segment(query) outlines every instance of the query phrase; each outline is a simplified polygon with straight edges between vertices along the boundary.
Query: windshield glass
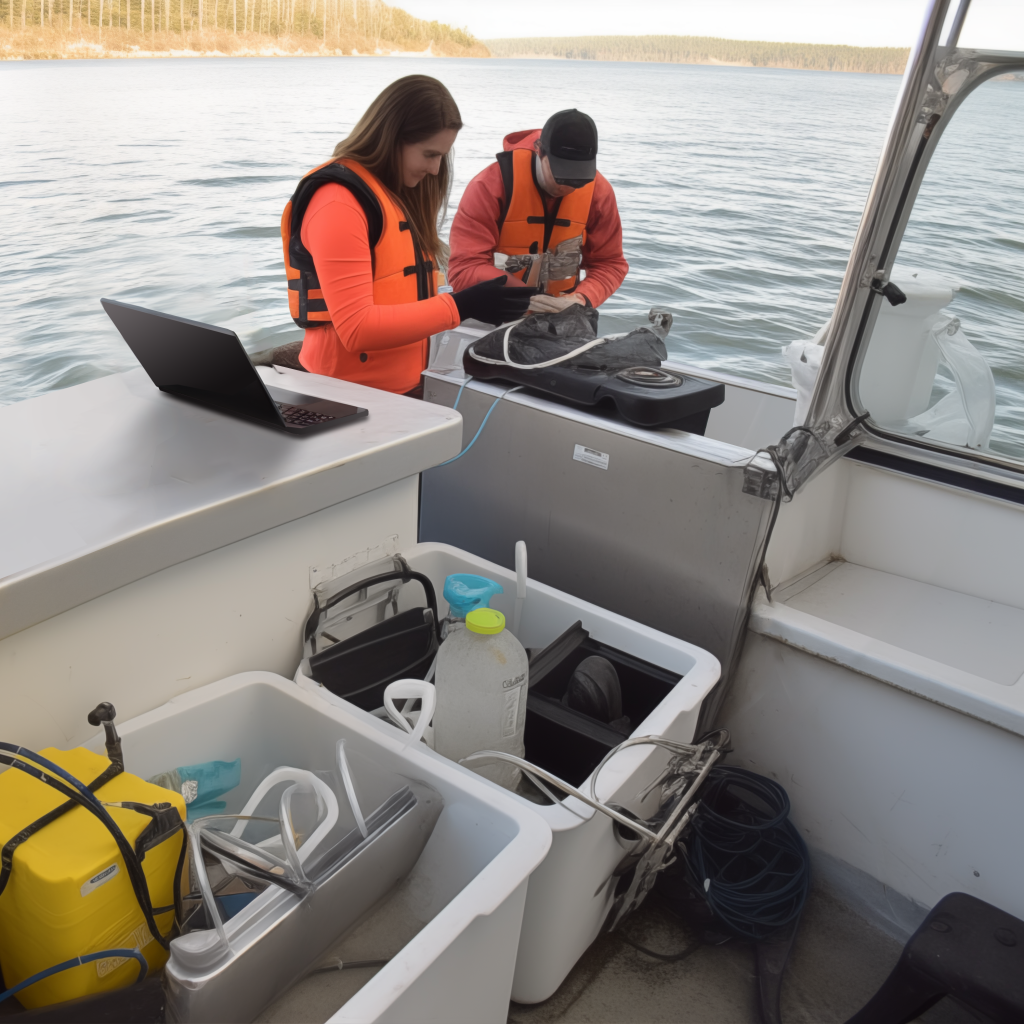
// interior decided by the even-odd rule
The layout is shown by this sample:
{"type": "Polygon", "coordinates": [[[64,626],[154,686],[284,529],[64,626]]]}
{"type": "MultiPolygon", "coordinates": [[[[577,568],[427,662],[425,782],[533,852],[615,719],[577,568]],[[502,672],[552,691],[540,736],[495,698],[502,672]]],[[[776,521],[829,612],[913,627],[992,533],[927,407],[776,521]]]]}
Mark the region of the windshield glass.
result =
{"type": "Polygon", "coordinates": [[[908,298],[896,306],[883,299],[851,388],[860,412],[870,412],[871,422],[888,432],[1024,463],[1024,203],[1024,72],[1017,71],[987,81],[965,99],[940,138],[915,203],[897,257],[891,280],[908,298]]]}
{"type": "MultiPolygon", "coordinates": [[[[1018,0],[972,0],[968,13],[960,34],[958,45],[962,48],[970,48],[1003,51],[1024,51],[1024,5],[1018,0]]],[[[951,13],[958,5],[958,0],[951,3],[951,13]]]]}

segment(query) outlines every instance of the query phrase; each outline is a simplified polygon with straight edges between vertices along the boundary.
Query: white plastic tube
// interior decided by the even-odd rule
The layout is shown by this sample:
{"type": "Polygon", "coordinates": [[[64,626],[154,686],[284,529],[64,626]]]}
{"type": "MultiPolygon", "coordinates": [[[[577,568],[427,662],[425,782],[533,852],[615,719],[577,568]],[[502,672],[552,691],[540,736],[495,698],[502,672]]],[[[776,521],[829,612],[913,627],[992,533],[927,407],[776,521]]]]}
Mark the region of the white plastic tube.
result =
{"type": "MultiPolygon", "coordinates": [[[[318,826],[298,851],[299,862],[304,862],[338,821],[338,804],[334,793],[325,782],[309,771],[283,766],[275,770],[265,777],[247,802],[240,815],[243,819],[253,814],[266,794],[277,784],[287,781],[306,784],[310,786],[317,799],[318,811],[323,817],[318,826]]],[[[240,837],[247,823],[245,820],[238,820],[230,833],[235,839],[240,837]]]]}
{"type": "Polygon", "coordinates": [[[517,587],[512,630],[513,635],[522,642],[520,635],[520,627],[522,611],[526,596],[527,588],[527,547],[525,541],[516,542],[515,551],[515,562],[517,581],[517,587]]]}
{"type": "Polygon", "coordinates": [[[336,758],[339,770],[349,803],[358,828],[364,839],[368,837],[368,830],[359,804],[344,747],[345,740],[339,738],[336,749],[336,758]]]}
{"type": "Polygon", "coordinates": [[[412,741],[417,742],[425,738],[429,726],[433,718],[436,701],[436,691],[434,685],[423,680],[406,679],[393,682],[386,687],[383,700],[385,709],[392,721],[410,735],[412,741]],[[410,723],[394,704],[394,699],[421,699],[421,707],[415,727],[410,723]]]}
{"type": "Polygon", "coordinates": [[[533,364],[520,364],[512,361],[509,351],[510,333],[514,327],[523,322],[524,318],[510,324],[505,332],[503,342],[503,356],[505,363],[516,368],[527,369],[537,369],[550,367],[567,361],[609,340],[609,337],[601,337],[587,342],[568,353],[549,360],[533,364]]]}

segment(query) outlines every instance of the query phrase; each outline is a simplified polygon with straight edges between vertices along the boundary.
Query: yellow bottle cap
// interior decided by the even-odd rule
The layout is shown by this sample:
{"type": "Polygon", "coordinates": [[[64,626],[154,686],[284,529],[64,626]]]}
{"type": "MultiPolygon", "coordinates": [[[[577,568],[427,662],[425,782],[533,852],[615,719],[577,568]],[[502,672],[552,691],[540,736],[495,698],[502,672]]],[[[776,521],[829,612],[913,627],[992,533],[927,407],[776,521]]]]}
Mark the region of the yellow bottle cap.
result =
{"type": "Polygon", "coordinates": [[[468,630],[479,634],[492,635],[501,633],[505,627],[505,616],[500,612],[490,608],[478,608],[469,612],[466,617],[466,626],[468,630]]]}

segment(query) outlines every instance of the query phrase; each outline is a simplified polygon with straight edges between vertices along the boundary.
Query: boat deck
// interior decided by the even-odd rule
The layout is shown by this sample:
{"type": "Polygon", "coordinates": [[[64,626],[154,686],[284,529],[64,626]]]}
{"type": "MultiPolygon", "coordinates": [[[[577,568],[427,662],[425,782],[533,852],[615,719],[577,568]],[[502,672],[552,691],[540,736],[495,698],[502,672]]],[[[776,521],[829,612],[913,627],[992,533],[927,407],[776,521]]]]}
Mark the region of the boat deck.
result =
{"type": "MultiPolygon", "coordinates": [[[[753,946],[735,941],[718,946],[702,945],[683,961],[672,963],[657,962],[627,944],[622,933],[652,950],[671,955],[695,943],[700,935],[660,906],[655,895],[624,923],[621,933],[601,936],[588,950],[553,997],[537,1005],[510,1004],[508,1024],[659,1022],[678,1024],[754,1024],[760,1020],[753,946]]],[[[781,1008],[784,1024],[819,1024],[845,1021],[871,998],[896,963],[903,945],[857,915],[820,883],[812,890],[784,977],[781,1008]]],[[[323,1022],[377,972],[376,966],[310,975],[283,995],[257,1019],[262,1022],[323,1022]]],[[[386,949],[412,937],[408,929],[395,931],[396,917],[392,916],[372,934],[348,935],[328,955],[346,960],[387,954],[386,949]]],[[[946,998],[918,1019],[933,1024],[975,1024],[984,1019],[946,998]]]]}
{"type": "MultiPolygon", "coordinates": [[[[631,947],[618,933],[600,937],[581,959],[554,997],[535,1006],[510,1005],[509,1024],[540,1024],[544,1022],[672,1022],[676,1024],[751,1024],[760,1020],[754,952],[751,944],[733,941],[721,946],[701,946],[684,960],[674,963],[658,962],[631,947]]],[[[902,945],[855,914],[821,884],[812,890],[783,980],[781,1011],[784,1024],[845,1021],[873,995],[898,960],[902,945]]],[[[683,950],[699,937],[651,898],[621,927],[627,936],[650,949],[668,954],[683,950]]],[[[982,1018],[946,998],[918,1019],[937,1024],[974,1024],[982,1018]]]]}

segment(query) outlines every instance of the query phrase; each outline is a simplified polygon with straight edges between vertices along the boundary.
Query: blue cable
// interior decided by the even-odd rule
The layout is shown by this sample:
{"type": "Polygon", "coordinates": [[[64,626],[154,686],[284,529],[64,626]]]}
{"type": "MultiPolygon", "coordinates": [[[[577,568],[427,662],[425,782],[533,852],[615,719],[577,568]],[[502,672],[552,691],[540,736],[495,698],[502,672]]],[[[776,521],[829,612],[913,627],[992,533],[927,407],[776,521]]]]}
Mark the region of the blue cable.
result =
{"type": "MultiPolygon", "coordinates": [[[[523,390],[523,386],[518,386],[512,388],[505,392],[496,399],[488,410],[476,433],[466,448],[454,457],[439,464],[438,468],[450,464],[459,459],[471,449],[481,434],[491,414],[502,399],[508,395],[516,391],[523,390]]],[[[458,402],[463,390],[472,378],[467,377],[466,381],[461,386],[454,405],[453,410],[457,409],[458,402]]]]}
{"type": "Polygon", "coordinates": [[[117,948],[83,955],[38,972],[16,985],[0,993],[0,1003],[37,982],[62,971],[98,960],[113,957],[133,958],[139,962],[139,971],[135,984],[144,981],[148,971],[148,963],[137,949],[117,948]]]}
{"type": "Polygon", "coordinates": [[[467,375],[463,383],[460,387],[455,401],[453,407],[453,411],[457,410],[460,399],[464,390],[467,385],[473,378],[467,375]]]}

